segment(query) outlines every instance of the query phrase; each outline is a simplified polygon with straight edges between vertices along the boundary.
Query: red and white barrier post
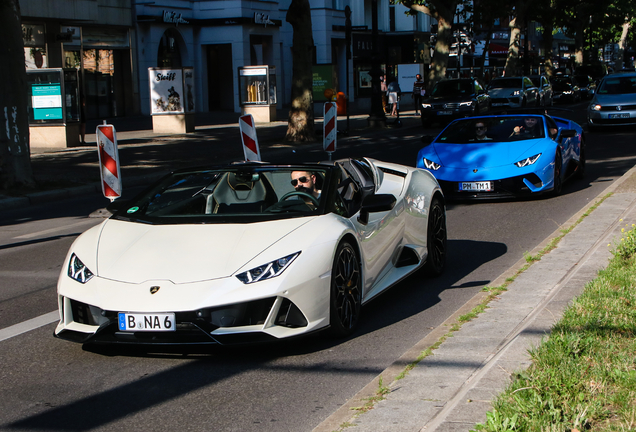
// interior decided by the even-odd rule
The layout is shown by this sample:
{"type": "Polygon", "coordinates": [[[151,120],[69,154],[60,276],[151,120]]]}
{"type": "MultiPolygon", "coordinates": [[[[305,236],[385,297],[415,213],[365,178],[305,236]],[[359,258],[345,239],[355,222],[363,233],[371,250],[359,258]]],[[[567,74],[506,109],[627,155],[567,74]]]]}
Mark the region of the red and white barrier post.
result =
{"type": "Polygon", "coordinates": [[[258,142],[255,125],[253,118],[251,114],[247,114],[239,117],[239,124],[244,153],[246,161],[261,161],[261,157],[258,142]]]}
{"type": "Polygon", "coordinates": [[[336,151],[337,131],[337,104],[334,102],[328,102],[324,104],[323,141],[323,149],[329,154],[329,160],[331,160],[332,153],[336,151]]]}
{"type": "Polygon", "coordinates": [[[120,171],[120,167],[117,144],[116,133],[115,129],[113,125],[108,125],[104,120],[104,124],[96,127],[96,134],[102,183],[102,190],[105,197],[113,201],[121,196],[122,190],[122,185],[120,171]]]}

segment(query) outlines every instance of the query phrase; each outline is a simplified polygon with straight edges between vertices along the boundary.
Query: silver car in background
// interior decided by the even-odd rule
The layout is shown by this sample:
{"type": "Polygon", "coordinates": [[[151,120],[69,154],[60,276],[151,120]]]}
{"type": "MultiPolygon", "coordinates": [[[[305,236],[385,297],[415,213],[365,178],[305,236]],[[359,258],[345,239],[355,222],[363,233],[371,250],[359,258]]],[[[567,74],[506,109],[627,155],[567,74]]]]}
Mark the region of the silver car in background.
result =
{"type": "Polygon", "coordinates": [[[539,90],[534,84],[529,77],[524,76],[522,77],[503,77],[494,79],[489,83],[487,91],[491,98],[491,105],[493,109],[502,108],[515,108],[529,106],[540,106],[540,101],[539,90]]]}
{"type": "Polygon", "coordinates": [[[625,73],[617,73],[605,76],[600,82],[587,110],[587,121],[590,130],[602,126],[636,125],[636,72],[629,72],[625,73]]]}

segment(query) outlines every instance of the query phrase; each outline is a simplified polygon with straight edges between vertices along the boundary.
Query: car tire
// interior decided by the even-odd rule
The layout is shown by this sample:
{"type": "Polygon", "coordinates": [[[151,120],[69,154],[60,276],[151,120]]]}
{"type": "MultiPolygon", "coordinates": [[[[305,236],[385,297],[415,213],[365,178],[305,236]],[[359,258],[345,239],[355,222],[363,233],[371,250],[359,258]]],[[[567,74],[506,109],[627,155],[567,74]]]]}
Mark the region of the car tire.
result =
{"type": "Polygon", "coordinates": [[[563,185],[562,174],[562,161],[561,154],[558,150],[555,155],[555,164],[553,178],[553,190],[552,192],[553,196],[557,196],[561,194],[563,185]]]}
{"type": "Polygon", "coordinates": [[[439,198],[435,197],[432,201],[429,211],[428,217],[427,240],[427,259],[425,265],[425,272],[432,276],[438,276],[443,273],[446,264],[447,246],[447,240],[446,217],[443,204],[439,198]]]}
{"type": "Polygon", "coordinates": [[[583,137],[581,139],[580,149],[579,162],[576,171],[576,175],[575,173],[576,178],[580,179],[584,178],[585,174],[586,166],[585,141],[583,137]]]}
{"type": "Polygon", "coordinates": [[[334,259],[331,277],[330,308],[330,331],[333,337],[345,337],[350,335],[355,329],[358,323],[361,310],[362,288],[362,279],[359,256],[353,246],[347,241],[343,241],[338,245],[334,259]]]}

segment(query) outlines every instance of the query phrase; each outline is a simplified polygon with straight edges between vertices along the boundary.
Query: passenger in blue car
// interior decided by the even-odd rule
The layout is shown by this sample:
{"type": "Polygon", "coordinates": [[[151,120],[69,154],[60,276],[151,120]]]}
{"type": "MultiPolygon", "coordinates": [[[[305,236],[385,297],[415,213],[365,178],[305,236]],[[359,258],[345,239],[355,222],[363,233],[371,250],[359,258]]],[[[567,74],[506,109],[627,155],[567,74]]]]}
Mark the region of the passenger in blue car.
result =
{"type": "Polygon", "coordinates": [[[537,117],[525,117],[524,120],[524,125],[514,126],[513,133],[509,136],[518,139],[523,139],[542,138],[544,137],[542,124],[537,117]]]}

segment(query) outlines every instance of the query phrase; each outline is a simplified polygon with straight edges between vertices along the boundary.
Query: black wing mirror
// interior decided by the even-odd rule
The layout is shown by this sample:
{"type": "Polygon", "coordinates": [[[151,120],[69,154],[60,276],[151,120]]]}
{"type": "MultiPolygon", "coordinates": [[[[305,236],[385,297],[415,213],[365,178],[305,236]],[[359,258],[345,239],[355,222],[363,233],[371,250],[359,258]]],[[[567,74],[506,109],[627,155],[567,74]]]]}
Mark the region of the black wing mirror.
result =
{"type": "Polygon", "coordinates": [[[366,197],[363,202],[358,220],[362,225],[367,225],[370,213],[389,211],[395,206],[396,198],[393,194],[374,194],[366,197]]]}
{"type": "Polygon", "coordinates": [[[121,209],[126,207],[130,204],[130,200],[128,199],[121,199],[121,198],[113,201],[109,204],[107,205],[106,210],[113,214],[117,213],[121,209]]]}

